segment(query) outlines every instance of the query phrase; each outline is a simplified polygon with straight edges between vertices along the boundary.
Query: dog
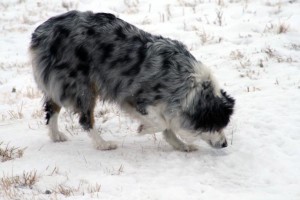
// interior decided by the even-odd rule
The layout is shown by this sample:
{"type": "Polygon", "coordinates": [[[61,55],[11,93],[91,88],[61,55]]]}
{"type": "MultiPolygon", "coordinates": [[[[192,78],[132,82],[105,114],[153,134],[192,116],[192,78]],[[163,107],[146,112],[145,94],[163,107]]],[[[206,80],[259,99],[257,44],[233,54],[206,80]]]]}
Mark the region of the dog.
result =
{"type": "Polygon", "coordinates": [[[44,94],[44,109],[46,113],[46,123],[49,127],[49,136],[55,142],[67,141],[66,135],[59,131],[57,122],[61,106],[72,109],[79,114],[79,122],[83,129],[89,133],[97,149],[102,150],[116,149],[117,145],[113,142],[104,140],[95,130],[94,109],[98,96],[102,100],[118,104],[121,109],[140,120],[143,125],[138,129],[142,134],[162,132],[166,141],[175,149],[187,152],[197,150],[196,146],[181,140],[180,138],[201,138],[214,148],[222,148],[228,146],[223,130],[229,122],[234,110],[235,100],[223,91],[208,68],[194,57],[188,50],[186,46],[179,41],[148,33],[108,13],[100,13],[71,11],[51,18],[36,28],[32,35],[30,46],[34,78],[38,87],[44,94]]]}

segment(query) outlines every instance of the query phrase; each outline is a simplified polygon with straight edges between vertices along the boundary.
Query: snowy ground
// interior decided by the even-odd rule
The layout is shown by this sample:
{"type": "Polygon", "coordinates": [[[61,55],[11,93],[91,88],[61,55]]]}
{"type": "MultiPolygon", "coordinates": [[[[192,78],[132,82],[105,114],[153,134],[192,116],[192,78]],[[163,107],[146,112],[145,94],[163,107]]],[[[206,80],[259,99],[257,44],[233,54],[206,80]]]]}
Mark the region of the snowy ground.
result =
{"type": "Polygon", "coordinates": [[[37,0],[0,0],[0,183],[0,199],[94,199],[92,198],[127,200],[131,199],[148,200],[161,199],[184,200],[188,199],[277,200],[300,200],[300,27],[300,2],[296,0],[227,0],[182,0],[155,1],[133,0],[114,1],[80,0],[76,1],[60,0],[47,1],[37,0]],[[203,142],[196,141],[200,148],[198,152],[184,153],[175,151],[163,141],[159,133],[153,136],[137,136],[136,131],[138,125],[113,105],[98,105],[96,110],[97,124],[104,138],[116,141],[119,145],[119,149],[112,151],[98,151],[94,149],[89,138],[78,125],[76,117],[65,110],[60,119],[60,129],[67,133],[70,140],[64,143],[53,143],[49,140],[43,117],[41,96],[34,83],[27,51],[31,33],[37,25],[52,16],[71,9],[111,12],[147,31],[180,40],[185,43],[196,57],[211,68],[223,87],[237,100],[236,111],[226,132],[230,144],[228,148],[220,150],[212,149],[203,142]]]}

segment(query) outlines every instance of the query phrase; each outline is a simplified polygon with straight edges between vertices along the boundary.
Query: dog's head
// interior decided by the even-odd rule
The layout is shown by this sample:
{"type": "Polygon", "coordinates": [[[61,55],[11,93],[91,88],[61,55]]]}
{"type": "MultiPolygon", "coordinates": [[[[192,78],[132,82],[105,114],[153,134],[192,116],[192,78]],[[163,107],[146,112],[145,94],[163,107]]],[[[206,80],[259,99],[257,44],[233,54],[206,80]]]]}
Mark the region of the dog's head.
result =
{"type": "Polygon", "coordinates": [[[186,112],[186,116],[189,120],[194,128],[194,130],[197,130],[205,132],[212,132],[216,131],[218,132],[225,128],[230,121],[230,117],[233,113],[235,100],[224,92],[222,89],[220,92],[221,96],[215,96],[211,93],[204,94],[206,93],[202,92],[198,98],[199,98],[194,107],[192,112],[186,112]]]}
{"type": "Polygon", "coordinates": [[[185,103],[185,108],[183,114],[183,125],[187,129],[189,129],[191,133],[198,134],[206,141],[212,146],[218,148],[227,147],[227,142],[225,136],[222,130],[228,125],[231,116],[234,110],[235,100],[231,97],[223,90],[219,89],[218,85],[208,70],[204,67],[205,75],[202,74],[198,83],[194,85],[190,93],[188,94],[187,99],[188,99],[185,103]]]}

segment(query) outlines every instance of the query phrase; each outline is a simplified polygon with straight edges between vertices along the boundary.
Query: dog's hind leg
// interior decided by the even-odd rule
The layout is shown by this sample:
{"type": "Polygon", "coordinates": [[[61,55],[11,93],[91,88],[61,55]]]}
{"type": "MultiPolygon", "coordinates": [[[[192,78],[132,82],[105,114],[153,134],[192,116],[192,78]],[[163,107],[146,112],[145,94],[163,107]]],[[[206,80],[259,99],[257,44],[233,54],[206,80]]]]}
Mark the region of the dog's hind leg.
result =
{"type": "Polygon", "coordinates": [[[167,129],[163,131],[163,133],[164,137],[167,142],[168,143],[175,149],[180,151],[187,152],[196,151],[197,149],[197,147],[193,145],[189,144],[186,144],[179,139],[172,130],[168,129],[167,129]]]}
{"type": "Polygon", "coordinates": [[[87,95],[85,95],[84,99],[78,99],[77,102],[77,109],[79,110],[80,114],[79,122],[83,128],[84,130],[88,131],[89,136],[91,137],[96,148],[100,150],[109,150],[116,149],[117,145],[110,141],[105,141],[99,134],[94,125],[94,109],[96,101],[96,96],[97,95],[93,94],[91,96],[87,95]],[[90,98],[85,98],[88,96],[90,98]]]}
{"type": "Polygon", "coordinates": [[[67,140],[67,136],[63,133],[59,131],[57,122],[58,120],[58,116],[61,109],[62,108],[51,99],[46,97],[46,100],[44,105],[44,109],[46,113],[46,123],[49,127],[49,135],[52,141],[57,142],[62,142],[67,140]]]}

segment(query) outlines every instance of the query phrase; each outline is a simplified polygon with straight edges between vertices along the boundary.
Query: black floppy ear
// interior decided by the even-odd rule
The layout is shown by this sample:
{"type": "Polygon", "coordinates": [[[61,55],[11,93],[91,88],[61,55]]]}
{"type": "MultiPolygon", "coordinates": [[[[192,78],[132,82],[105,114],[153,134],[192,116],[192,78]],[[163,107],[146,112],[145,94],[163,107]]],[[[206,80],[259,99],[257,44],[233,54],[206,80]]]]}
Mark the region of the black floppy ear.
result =
{"type": "Polygon", "coordinates": [[[186,112],[187,117],[196,130],[209,131],[218,131],[227,126],[230,120],[230,116],[232,115],[233,111],[234,103],[234,99],[232,98],[223,91],[221,91],[221,97],[206,94],[205,96],[201,95],[197,103],[194,108],[195,110],[192,112],[186,112]]]}
{"type": "Polygon", "coordinates": [[[235,102],[235,100],[231,97],[223,90],[221,90],[221,94],[223,99],[227,101],[226,102],[227,106],[231,108],[232,109],[232,113],[234,108],[235,102]]]}

